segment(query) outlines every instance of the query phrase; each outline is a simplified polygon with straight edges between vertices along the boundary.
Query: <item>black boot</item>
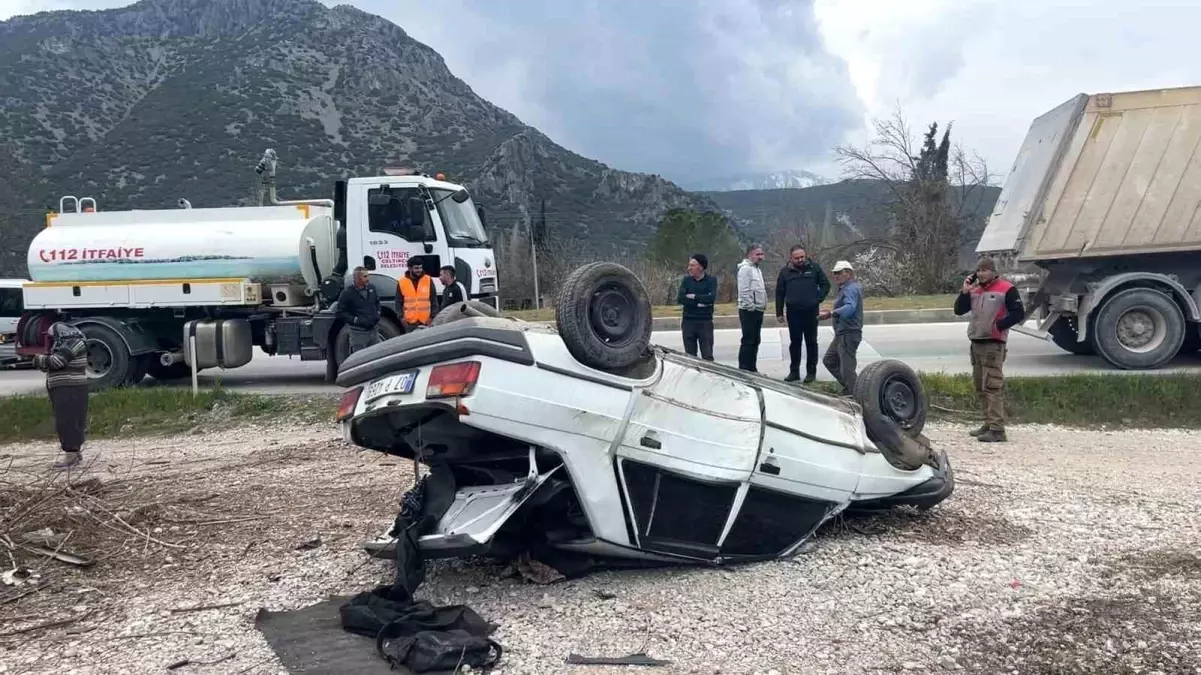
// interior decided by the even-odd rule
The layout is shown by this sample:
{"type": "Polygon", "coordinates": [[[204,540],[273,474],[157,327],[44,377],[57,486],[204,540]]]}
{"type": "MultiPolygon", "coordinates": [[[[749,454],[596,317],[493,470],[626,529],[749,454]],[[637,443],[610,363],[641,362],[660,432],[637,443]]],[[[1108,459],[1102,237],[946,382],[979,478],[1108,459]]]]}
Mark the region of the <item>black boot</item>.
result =
{"type": "Polygon", "coordinates": [[[1007,442],[1007,436],[1003,430],[987,429],[977,437],[979,442],[1007,442]]]}
{"type": "Polygon", "coordinates": [[[800,379],[799,373],[796,371],[790,371],[784,380],[786,382],[794,382],[800,379]]]}

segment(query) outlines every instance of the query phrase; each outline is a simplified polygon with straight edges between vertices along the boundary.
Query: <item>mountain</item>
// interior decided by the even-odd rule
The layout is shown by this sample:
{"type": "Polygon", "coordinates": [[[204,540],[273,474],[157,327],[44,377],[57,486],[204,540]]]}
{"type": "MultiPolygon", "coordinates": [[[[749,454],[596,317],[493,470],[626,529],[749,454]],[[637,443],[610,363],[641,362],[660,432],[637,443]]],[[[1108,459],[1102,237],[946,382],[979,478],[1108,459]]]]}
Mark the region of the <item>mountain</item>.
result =
{"type": "Polygon", "coordinates": [[[568,151],[506,111],[486,101],[450,72],[440,55],[388,21],[349,6],[329,8],[313,0],[146,0],[114,10],[47,12],[0,22],[0,275],[24,275],[25,247],[61,194],[96,197],[100,210],[171,207],[184,196],[196,207],[248,204],[257,181],[253,168],[266,147],[277,151],[280,199],[330,196],[335,178],[379,174],[384,167],[408,166],[466,184],[488,211],[489,225],[496,232],[511,228],[546,202],[548,228],[605,255],[638,249],[649,238],[660,214],[670,207],[717,208],[708,198],[687,192],[659,176],[623,172],[568,151]]]}
{"type": "MultiPolygon", "coordinates": [[[[866,239],[878,239],[887,236],[890,225],[886,205],[891,199],[887,184],[881,181],[867,180],[845,180],[835,183],[800,189],[717,191],[702,193],[728,212],[741,227],[743,236],[769,245],[793,232],[814,228],[821,231],[820,238],[830,243],[844,243],[866,239]]],[[[960,262],[969,267],[975,260],[975,246],[1000,193],[1000,187],[973,188],[965,197],[973,223],[960,252],[960,262]]]]}
{"type": "Polygon", "coordinates": [[[803,170],[783,170],[779,171],[718,177],[697,182],[684,186],[699,191],[739,191],[750,190],[795,189],[812,187],[828,184],[832,181],[815,173],[803,170]]]}

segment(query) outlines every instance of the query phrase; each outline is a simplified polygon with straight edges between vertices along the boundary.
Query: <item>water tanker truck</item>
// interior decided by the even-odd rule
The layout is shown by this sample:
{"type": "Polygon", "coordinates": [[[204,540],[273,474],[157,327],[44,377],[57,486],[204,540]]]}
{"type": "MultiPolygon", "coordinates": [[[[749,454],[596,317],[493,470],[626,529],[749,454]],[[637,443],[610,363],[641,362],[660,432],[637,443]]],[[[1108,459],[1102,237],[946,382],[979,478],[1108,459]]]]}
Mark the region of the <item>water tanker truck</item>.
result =
{"type": "MultiPolygon", "coordinates": [[[[93,390],[139,383],[147,374],[162,381],[190,377],[193,360],[198,369],[241,367],[250,361],[256,346],[269,355],[297,356],[303,361],[325,360],[330,381],[349,352],[349,330],[336,313],[336,301],[358,265],[365,268],[384,305],[379,331],[385,339],[401,334],[403,325],[394,312],[399,280],[414,259],[436,278],[440,266],[452,265],[470,297],[498,307],[496,261],[484,227],[484,213],[462,186],[422,174],[398,171],[391,175],[335,181],[333,199],[279,201],[271,178],[264,179],[263,206],[194,209],[185,199],[171,209],[102,211],[91,198],[62,197],[58,213],[47,214],[45,227],[31,242],[27,256],[30,281],[23,285],[24,312],[17,327],[17,353],[29,355],[46,350],[46,329],[55,320],[79,326],[88,339],[88,373],[93,390]]],[[[274,175],[274,154],[268,151],[271,166],[267,174],[274,175]]]]}
{"type": "Polygon", "coordinates": [[[1078,95],[1033,121],[977,247],[976,252],[1040,268],[1042,278],[1028,305],[1041,319],[1037,330],[1014,326],[1016,330],[1050,340],[1071,354],[1098,355],[1121,369],[1153,369],[1162,367],[1183,351],[1196,352],[1201,342],[1201,87],[1078,95]]]}

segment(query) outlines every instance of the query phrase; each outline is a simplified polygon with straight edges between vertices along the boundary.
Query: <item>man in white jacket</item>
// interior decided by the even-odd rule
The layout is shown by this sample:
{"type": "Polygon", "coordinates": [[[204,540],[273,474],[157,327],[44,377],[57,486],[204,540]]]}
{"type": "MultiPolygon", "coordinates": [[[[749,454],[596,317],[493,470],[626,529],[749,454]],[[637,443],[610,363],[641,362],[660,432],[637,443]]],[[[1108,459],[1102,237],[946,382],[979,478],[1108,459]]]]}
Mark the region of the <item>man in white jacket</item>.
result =
{"type": "Polygon", "coordinates": [[[739,264],[737,269],[738,311],[742,335],[739,353],[739,369],[757,373],[757,356],[761,338],[761,332],[767,301],[767,295],[761,270],[759,265],[764,256],[762,246],[753,243],[746,249],[746,258],[739,264]]]}

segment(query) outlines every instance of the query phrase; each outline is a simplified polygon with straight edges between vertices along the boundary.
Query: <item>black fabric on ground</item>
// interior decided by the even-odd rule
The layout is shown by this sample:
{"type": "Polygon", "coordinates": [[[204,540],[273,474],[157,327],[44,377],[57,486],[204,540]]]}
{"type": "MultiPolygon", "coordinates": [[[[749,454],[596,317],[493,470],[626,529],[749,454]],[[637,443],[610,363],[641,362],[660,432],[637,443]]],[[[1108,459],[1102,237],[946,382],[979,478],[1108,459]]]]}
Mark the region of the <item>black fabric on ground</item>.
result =
{"type": "Polygon", "coordinates": [[[353,597],[339,608],[342,626],[345,631],[375,639],[377,652],[392,665],[405,668],[415,673],[452,672],[460,662],[476,668],[488,668],[500,660],[502,646],[487,638],[495,629],[467,606],[436,607],[425,601],[415,601],[415,592],[425,578],[424,559],[416,543],[419,537],[434,530],[453,502],[456,489],[453,473],[446,467],[434,466],[429,474],[403,497],[401,510],[390,534],[398,539],[396,550],[396,576],[392,586],[383,585],[353,597]]]}

